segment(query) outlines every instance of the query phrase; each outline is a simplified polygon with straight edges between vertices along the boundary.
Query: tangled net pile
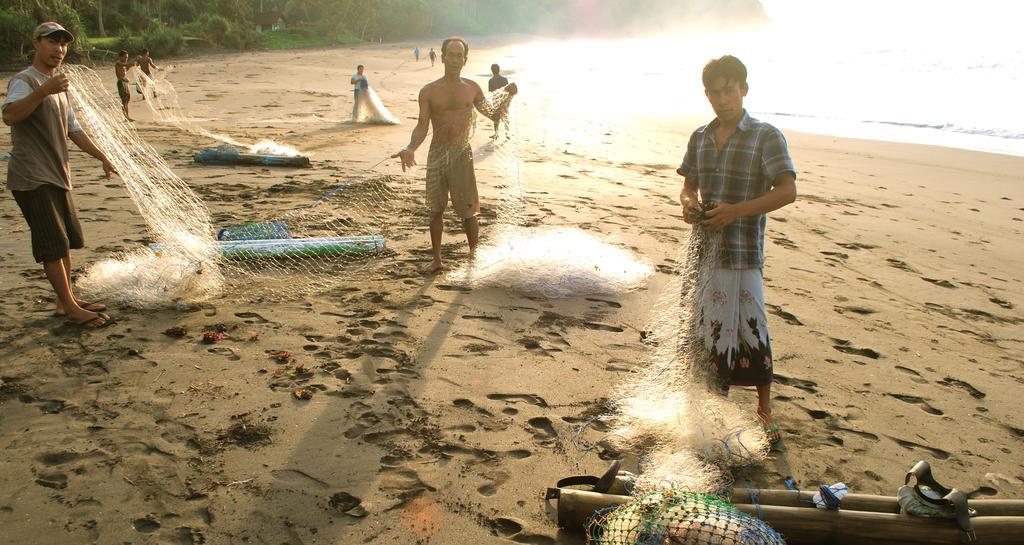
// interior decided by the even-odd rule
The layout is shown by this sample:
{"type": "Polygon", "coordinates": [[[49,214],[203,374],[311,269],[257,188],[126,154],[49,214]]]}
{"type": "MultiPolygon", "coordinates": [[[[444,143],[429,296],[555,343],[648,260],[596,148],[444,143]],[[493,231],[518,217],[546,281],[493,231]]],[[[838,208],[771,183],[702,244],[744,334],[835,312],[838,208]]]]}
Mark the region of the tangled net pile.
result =
{"type": "Polygon", "coordinates": [[[639,495],[633,501],[599,513],[593,518],[587,529],[588,543],[596,545],[650,545],[659,544],[702,545],[785,545],[781,536],[761,520],[739,510],[727,501],[714,495],[673,490],[662,490],[639,495]]]}
{"type": "Polygon", "coordinates": [[[682,264],[654,308],[649,335],[646,340],[651,349],[648,363],[621,386],[620,390],[629,393],[611,401],[614,409],[608,440],[618,449],[641,454],[645,463],[638,483],[652,487],[668,482],[683,490],[712,493],[729,483],[731,468],[746,466],[764,459],[769,447],[765,434],[753,415],[722,395],[713,387],[709,364],[712,358],[705,345],[700,319],[701,302],[708,299],[711,275],[719,260],[722,234],[703,228],[699,223],[694,225],[688,242],[682,249],[678,262],[682,264]]]}
{"type": "Polygon", "coordinates": [[[514,103],[501,117],[499,135],[477,150],[474,157],[478,162],[497,161],[497,170],[505,178],[499,186],[495,227],[486,236],[477,250],[475,259],[451,271],[445,280],[450,283],[475,288],[497,287],[524,294],[556,298],[592,295],[609,295],[627,292],[642,287],[653,272],[652,267],[625,249],[577,228],[569,227],[524,227],[525,197],[522,184],[515,109],[514,103]]]}
{"type": "MultiPolygon", "coordinates": [[[[320,189],[328,191],[312,202],[304,197],[285,199],[306,189],[291,181],[269,189],[269,196],[285,200],[279,206],[254,209],[243,204],[217,214],[228,228],[215,228],[209,208],[137,133],[133,125],[126,121],[115,98],[107,92],[95,72],[85,67],[68,65],[63,69],[71,81],[70,96],[77,114],[95,142],[109,157],[160,249],[141,248],[132,250],[90,266],[78,284],[86,293],[139,308],[200,302],[224,293],[244,293],[250,297],[292,297],[330,288],[366,264],[368,252],[381,249],[385,229],[391,221],[394,192],[387,176],[360,176],[320,189]]],[[[185,123],[177,116],[173,88],[161,80],[146,87],[151,101],[163,100],[166,107],[153,109],[175,124],[185,123]],[[152,97],[155,88],[160,98],[152,97]]],[[[289,149],[265,141],[253,149],[289,153],[289,149]]]]}

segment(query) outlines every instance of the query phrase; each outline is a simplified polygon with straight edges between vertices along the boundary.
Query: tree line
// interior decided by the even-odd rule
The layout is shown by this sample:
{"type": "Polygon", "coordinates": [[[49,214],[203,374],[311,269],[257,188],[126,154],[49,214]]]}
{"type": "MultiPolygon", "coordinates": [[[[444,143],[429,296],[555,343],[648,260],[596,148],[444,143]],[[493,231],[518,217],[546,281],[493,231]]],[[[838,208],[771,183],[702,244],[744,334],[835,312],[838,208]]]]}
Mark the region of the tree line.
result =
{"type": "Polygon", "coordinates": [[[104,44],[110,45],[110,37],[117,37],[113,47],[132,49],[148,47],[157,55],[177,54],[189,43],[210,47],[249,48],[259,47],[262,38],[256,31],[256,21],[280,15],[293,35],[308,37],[309,45],[326,45],[364,41],[435,38],[451,34],[474,35],[520,33],[565,35],[575,33],[613,33],[667,25],[677,21],[742,20],[764,18],[759,0],[0,0],[0,60],[26,59],[31,49],[31,31],[40,21],[57,20],[79,38],[71,49],[79,55],[95,47],[90,38],[105,37],[104,44]]]}

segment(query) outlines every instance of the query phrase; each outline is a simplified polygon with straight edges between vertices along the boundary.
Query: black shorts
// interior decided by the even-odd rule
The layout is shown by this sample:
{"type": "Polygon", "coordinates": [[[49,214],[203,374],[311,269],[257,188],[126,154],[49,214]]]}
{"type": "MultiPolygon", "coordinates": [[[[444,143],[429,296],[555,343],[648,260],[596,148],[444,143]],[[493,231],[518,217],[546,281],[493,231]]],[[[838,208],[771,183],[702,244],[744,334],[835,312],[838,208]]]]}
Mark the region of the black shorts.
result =
{"type": "Polygon", "coordinates": [[[126,82],[122,80],[117,80],[117,90],[120,98],[123,104],[127,104],[130,100],[130,92],[128,86],[126,82]]]}
{"type": "Polygon", "coordinates": [[[33,256],[37,262],[42,262],[58,260],[66,256],[70,249],[79,249],[84,247],[84,239],[70,191],[54,185],[45,184],[35,189],[27,191],[11,191],[25,218],[31,232],[33,256]]]}

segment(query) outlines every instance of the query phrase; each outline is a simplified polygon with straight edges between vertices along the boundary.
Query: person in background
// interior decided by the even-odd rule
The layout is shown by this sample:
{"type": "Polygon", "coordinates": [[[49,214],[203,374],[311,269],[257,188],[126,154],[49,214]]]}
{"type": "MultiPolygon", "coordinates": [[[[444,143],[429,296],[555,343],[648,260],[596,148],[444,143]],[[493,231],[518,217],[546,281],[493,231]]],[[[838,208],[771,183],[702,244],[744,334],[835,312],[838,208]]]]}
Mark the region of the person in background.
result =
{"type": "Polygon", "coordinates": [[[128,77],[127,79],[127,70],[136,64],[128,61],[129,53],[123,50],[119,52],[118,60],[115,64],[116,85],[119,97],[121,101],[124,114],[128,121],[133,121],[130,117],[128,110],[128,106],[131,96],[128,77]]]}
{"type": "Polygon", "coordinates": [[[354,102],[352,116],[352,120],[357,120],[363,92],[365,90],[370,86],[364,72],[364,65],[358,65],[356,73],[353,74],[350,80],[351,83],[354,87],[354,102]]]}
{"type": "MultiPolygon", "coordinates": [[[[491,67],[492,76],[488,82],[488,88],[489,92],[493,92],[499,89],[501,89],[508,85],[508,79],[501,75],[500,74],[500,66],[497,64],[492,64],[491,67]]],[[[497,138],[500,119],[495,119],[493,122],[494,133],[492,138],[497,138]]]]}

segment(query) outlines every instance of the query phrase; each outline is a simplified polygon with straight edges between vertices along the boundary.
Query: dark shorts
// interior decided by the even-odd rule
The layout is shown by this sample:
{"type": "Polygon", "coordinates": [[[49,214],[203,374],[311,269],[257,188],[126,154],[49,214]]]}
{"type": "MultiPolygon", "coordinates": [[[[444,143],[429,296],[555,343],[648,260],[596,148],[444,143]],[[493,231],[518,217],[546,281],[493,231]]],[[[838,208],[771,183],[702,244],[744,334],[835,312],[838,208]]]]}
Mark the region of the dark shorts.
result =
{"type": "Polygon", "coordinates": [[[46,184],[33,190],[25,191],[11,191],[29,226],[31,234],[33,256],[37,262],[60,260],[67,255],[70,249],[79,249],[84,247],[84,239],[70,191],[50,184],[46,184]]]}
{"type": "Polygon", "coordinates": [[[123,104],[130,102],[130,93],[128,85],[125,81],[121,80],[117,80],[117,88],[118,94],[123,104]]]}

